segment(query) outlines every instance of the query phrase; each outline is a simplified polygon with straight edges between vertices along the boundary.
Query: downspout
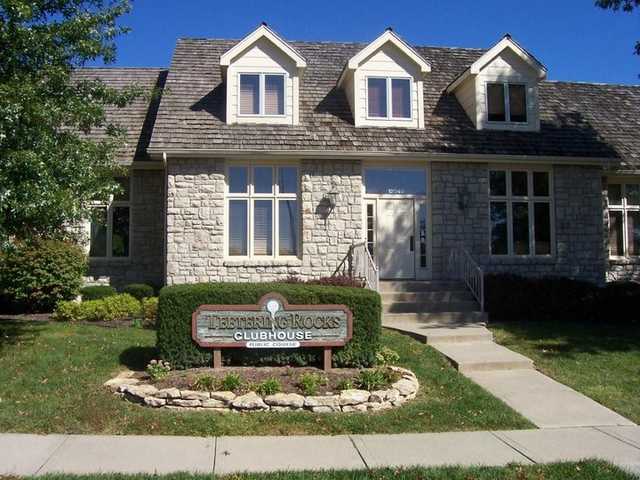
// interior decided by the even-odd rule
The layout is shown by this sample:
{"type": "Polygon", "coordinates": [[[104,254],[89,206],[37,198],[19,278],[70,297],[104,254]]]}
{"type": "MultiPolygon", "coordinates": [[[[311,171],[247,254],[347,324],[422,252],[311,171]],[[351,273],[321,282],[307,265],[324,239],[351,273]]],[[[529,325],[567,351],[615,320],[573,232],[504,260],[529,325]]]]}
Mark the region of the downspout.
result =
{"type": "Polygon", "coordinates": [[[167,259],[168,237],[167,227],[168,197],[168,174],[167,155],[166,151],[163,151],[162,156],[162,160],[165,174],[164,177],[164,192],[165,198],[163,204],[163,229],[164,233],[163,252],[163,284],[167,286],[167,259]]]}

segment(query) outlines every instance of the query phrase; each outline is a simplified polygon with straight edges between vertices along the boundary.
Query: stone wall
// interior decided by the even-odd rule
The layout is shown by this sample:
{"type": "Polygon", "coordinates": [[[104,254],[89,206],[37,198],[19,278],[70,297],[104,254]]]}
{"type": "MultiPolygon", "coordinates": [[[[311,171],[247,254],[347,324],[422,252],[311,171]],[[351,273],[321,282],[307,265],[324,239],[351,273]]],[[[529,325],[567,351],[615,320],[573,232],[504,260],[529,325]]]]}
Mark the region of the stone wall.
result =
{"type": "Polygon", "coordinates": [[[136,283],[140,282],[160,286],[164,284],[164,190],[164,170],[132,170],[131,190],[131,244],[130,259],[94,259],[90,261],[89,274],[85,280],[86,284],[110,284],[117,287],[130,283],[136,283]]]}
{"type": "Polygon", "coordinates": [[[601,170],[597,168],[572,166],[553,166],[556,255],[550,258],[502,258],[490,256],[488,189],[488,164],[434,163],[432,167],[433,187],[432,216],[433,228],[433,260],[434,278],[445,278],[448,252],[452,246],[462,246],[468,250],[487,272],[513,273],[530,276],[556,275],[601,283],[605,280],[605,251],[603,241],[601,170]],[[460,209],[460,199],[466,196],[468,200],[466,209],[460,209]]]}
{"type": "Polygon", "coordinates": [[[361,186],[361,163],[350,161],[306,160],[300,163],[300,184],[302,249],[300,258],[289,260],[224,259],[224,234],[226,226],[224,221],[225,161],[220,159],[177,159],[168,161],[167,226],[167,284],[225,281],[267,281],[282,280],[289,276],[316,278],[332,274],[351,246],[362,234],[361,186]],[[340,194],[334,211],[328,212],[322,201],[328,191],[336,191],[340,194]]]}

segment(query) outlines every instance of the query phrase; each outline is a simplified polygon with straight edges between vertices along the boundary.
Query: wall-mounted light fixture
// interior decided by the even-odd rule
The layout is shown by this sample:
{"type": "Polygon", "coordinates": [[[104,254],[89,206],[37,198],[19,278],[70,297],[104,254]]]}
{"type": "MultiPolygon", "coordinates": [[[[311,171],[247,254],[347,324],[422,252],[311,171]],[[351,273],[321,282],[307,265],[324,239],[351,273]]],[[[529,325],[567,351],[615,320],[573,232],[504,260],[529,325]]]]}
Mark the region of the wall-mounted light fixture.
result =
{"type": "Polygon", "coordinates": [[[330,214],[333,211],[337,205],[338,201],[338,196],[339,196],[338,192],[334,191],[330,191],[324,195],[323,201],[325,202],[328,208],[330,214]]]}

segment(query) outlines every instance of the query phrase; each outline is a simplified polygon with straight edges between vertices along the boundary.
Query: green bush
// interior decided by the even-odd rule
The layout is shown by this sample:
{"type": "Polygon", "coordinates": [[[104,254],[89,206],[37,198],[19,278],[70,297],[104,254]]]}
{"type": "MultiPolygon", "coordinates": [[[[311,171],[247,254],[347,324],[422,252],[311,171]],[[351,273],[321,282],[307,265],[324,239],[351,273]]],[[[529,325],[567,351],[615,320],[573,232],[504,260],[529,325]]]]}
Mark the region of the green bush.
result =
{"type": "Polygon", "coordinates": [[[121,294],[96,300],[92,300],[83,302],[65,301],[59,303],[54,313],[53,318],[58,321],[87,321],[91,322],[98,321],[114,321],[131,319],[140,315],[141,309],[141,303],[133,297],[127,294],[121,294]]]}
{"type": "Polygon", "coordinates": [[[131,284],[127,285],[122,288],[122,293],[128,294],[141,301],[145,298],[153,297],[155,292],[153,287],[146,284],[139,283],[137,284],[131,284]]]}
{"type": "Polygon", "coordinates": [[[237,391],[242,387],[243,383],[241,378],[239,374],[233,373],[229,373],[224,376],[220,382],[220,388],[224,391],[237,391]]]}
{"type": "Polygon", "coordinates": [[[203,375],[198,377],[192,386],[193,389],[199,391],[212,391],[216,389],[216,385],[217,381],[213,376],[209,375],[203,375]]]}
{"type": "Polygon", "coordinates": [[[141,303],[142,307],[143,326],[149,328],[155,326],[157,318],[158,304],[158,297],[149,297],[143,299],[141,303]]]}
{"type": "Polygon", "coordinates": [[[618,321],[629,322],[630,320],[638,322],[640,319],[638,312],[640,312],[640,283],[618,281],[609,283],[598,291],[595,312],[598,319],[613,322],[618,321]]]}
{"type": "Polygon", "coordinates": [[[304,395],[316,395],[320,386],[327,384],[327,379],[322,375],[314,373],[304,373],[300,378],[298,382],[298,386],[304,395]]]}
{"type": "Polygon", "coordinates": [[[273,395],[281,391],[282,387],[278,379],[274,378],[269,378],[260,383],[255,389],[256,393],[264,396],[273,395]]]}
{"type": "Polygon", "coordinates": [[[20,243],[9,246],[0,255],[0,296],[10,310],[19,311],[51,312],[59,301],[74,299],[79,294],[83,276],[86,272],[87,266],[86,255],[80,247],[72,243],[56,240],[40,240],[28,243],[20,243]]]}
{"type": "Polygon", "coordinates": [[[372,369],[361,371],[355,381],[356,384],[360,389],[372,391],[385,389],[400,378],[399,374],[388,369],[382,368],[376,368],[372,369]]]}
{"type": "Polygon", "coordinates": [[[107,297],[116,295],[117,293],[116,289],[110,286],[106,285],[97,285],[95,286],[91,286],[83,287],[80,291],[81,296],[83,301],[95,300],[107,297]]]}
{"type": "MultiPolygon", "coordinates": [[[[177,368],[211,365],[212,350],[198,347],[191,339],[191,314],[202,304],[255,304],[265,293],[276,292],[282,295],[292,304],[344,304],[353,312],[353,338],[345,347],[334,349],[334,365],[341,367],[366,367],[374,365],[380,344],[381,322],[381,300],[378,294],[368,289],[312,285],[255,283],[182,284],[161,289],[158,309],[157,346],[162,357],[168,360],[177,368]]],[[[226,349],[223,354],[224,362],[243,364],[299,365],[320,364],[321,348],[290,351],[250,349],[226,349]]]]}

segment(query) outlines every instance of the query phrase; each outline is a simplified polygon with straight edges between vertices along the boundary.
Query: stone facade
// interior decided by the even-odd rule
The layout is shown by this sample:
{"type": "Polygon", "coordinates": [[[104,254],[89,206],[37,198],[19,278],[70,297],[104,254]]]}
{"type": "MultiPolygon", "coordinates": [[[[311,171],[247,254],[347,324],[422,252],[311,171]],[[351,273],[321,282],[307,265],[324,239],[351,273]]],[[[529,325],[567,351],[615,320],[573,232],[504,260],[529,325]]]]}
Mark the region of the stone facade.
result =
{"type": "Polygon", "coordinates": [[[203,282],[264,281],[282,280],[288,277],[315,278],[331,275],[347,253],[349,248],[362,234],[362,208],[361,203],[362,183],[360,162],[345,161],[305,160],[300,163],[300,184],[302,255],[299,259],[284,260],[224,259],[225,160],[216,159],[188,159],[184,160],[169,160],[167,168],[167,284],[203,282]],[[338,192],[338,201],[334,210],[329,212],[322,199],[331,191],[338,192]]]}
{"type": "Polygon", "coordinates": [[[118,287],[130,283],[146,283],[156,286],[162,286],[164,282],[164,189],[165,179],[163,170],[132,170],[131,175],[131,224],[131,244],[130,257],[126,259],[91,259],[89,268],[88,277],[84,280],[88,284],[110,284],[118,287]]]}

